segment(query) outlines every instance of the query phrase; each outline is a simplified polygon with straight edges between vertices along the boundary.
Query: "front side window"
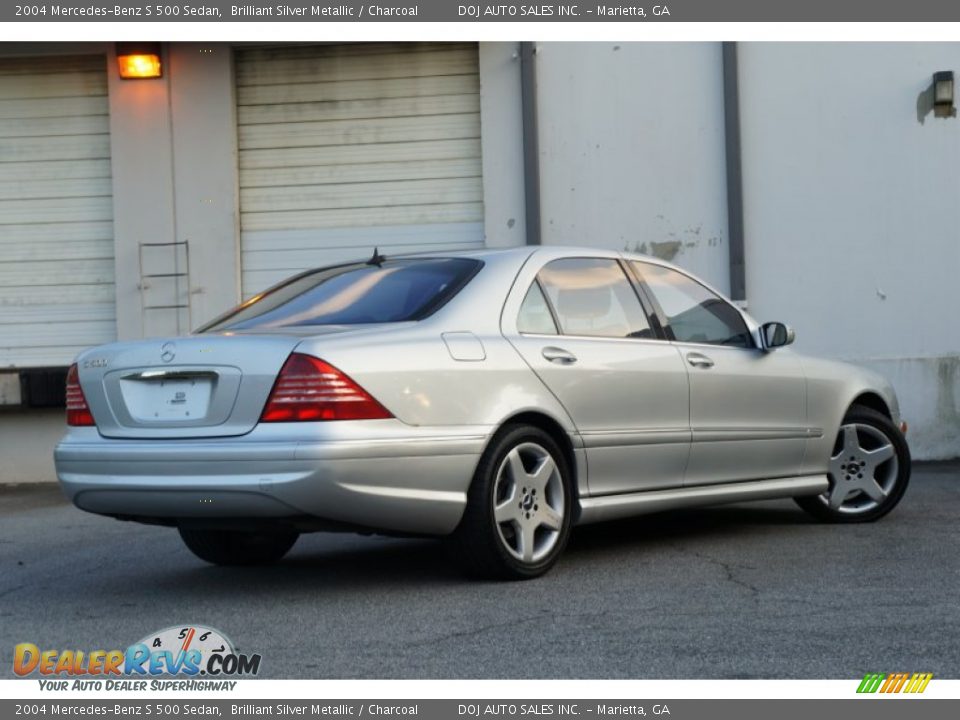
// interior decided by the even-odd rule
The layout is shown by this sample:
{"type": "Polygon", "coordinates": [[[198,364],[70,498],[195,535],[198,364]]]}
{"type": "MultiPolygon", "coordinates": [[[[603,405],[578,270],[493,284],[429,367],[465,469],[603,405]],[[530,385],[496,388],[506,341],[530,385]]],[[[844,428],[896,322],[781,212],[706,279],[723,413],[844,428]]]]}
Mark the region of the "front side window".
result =
{"type": "Polygon", "coordinates": [[[478,260],[464,258],[429,258],[425,259],[386,261],[382,265],[360,264],[321,269],[299,277],[266,292],[258,298],[241,306],[203,328],[200,332],[214,332],[242,330],[267,330],[272,328],[400,322],[421,319],[446,302],[468,282],[480,267],[478,260]]]}
{"type": "Polygon", "coordinates": [[[550,262],[540,271],[538,278],[554,309],[563,334],[570,335],[623,338],[648,338],[653,336],[648,320],[633,288],[617,260],[600,258],[566,258],[550,262]]]}
{"type": "Polygon", "coordinates": [[[667,329],[676,341],[734,346],[749,348],[754,346],[749,330],[740,312],[730,304],[691,278],[672,269],[654,264],[634,261],[633,265],[645,281],[666,317],[667,329]]]}

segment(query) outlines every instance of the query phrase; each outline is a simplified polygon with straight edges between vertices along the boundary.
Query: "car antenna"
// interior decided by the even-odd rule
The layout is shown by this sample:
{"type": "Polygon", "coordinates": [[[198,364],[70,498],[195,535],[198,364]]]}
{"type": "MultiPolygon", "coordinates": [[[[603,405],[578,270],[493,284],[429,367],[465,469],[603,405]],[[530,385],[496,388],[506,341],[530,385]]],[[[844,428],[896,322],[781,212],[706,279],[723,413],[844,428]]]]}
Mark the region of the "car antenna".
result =
{"type": "Polygon", "coordinates": [[[379,254],[378,248],[375,247],[372,257],[367,261],[366,265],[376,265],[377,267],[381,267],[383,262],[387,259],[385,256],[379,254]]]}

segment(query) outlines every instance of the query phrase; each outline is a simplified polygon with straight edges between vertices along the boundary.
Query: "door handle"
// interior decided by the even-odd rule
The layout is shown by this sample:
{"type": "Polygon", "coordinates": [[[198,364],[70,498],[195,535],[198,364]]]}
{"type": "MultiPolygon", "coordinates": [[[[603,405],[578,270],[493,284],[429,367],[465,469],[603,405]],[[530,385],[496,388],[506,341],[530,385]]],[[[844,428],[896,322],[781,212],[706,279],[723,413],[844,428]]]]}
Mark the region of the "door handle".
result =
{"type": "Polygon", "coordinates": [[[707,369],[714,366],[714,361],[704,354],[696,352],[691,352],[686,355],[687,362],[692,366],[707,369]]]}
{"type": "Polygon", "coordinates": [[[567,365],[575,363],[577,359],[575,355],[561,348],[549,346],[542,349],[542,356],[547,360],[553,363],[567,365]]]}

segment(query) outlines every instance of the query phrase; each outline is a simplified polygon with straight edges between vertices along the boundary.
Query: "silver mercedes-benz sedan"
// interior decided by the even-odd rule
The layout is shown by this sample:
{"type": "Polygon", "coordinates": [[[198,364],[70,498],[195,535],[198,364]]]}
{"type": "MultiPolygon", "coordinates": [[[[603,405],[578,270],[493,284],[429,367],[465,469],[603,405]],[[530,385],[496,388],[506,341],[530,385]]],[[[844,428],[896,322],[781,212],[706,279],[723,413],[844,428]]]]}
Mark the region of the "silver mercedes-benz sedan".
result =
{"type": "Polygon", "coordinates": [[[884,379],[858,367],[801,356],[788,348],[794,333],[780,322],[759,324],[706,284],[674,266],[643,256],[593,249],[528,247],[429,256],[383,257],[305,272],[249,300],[187,337],[117,343],[84,351],[67,375],[67,434],[55,451],[57,474],[67,494],[80,509],[117,518],[177,527],[188,548],[205,561],[222,564],[260,564],[282,558],[303,531],[336,530],[450,537],[470,569],[487,576],[525,579],[542,574],[557,561],[574,525],[687,506],[790,497],[821,521],[874,521],[896,506],[910,481],[910,457],[894,391],[884,379]]]}

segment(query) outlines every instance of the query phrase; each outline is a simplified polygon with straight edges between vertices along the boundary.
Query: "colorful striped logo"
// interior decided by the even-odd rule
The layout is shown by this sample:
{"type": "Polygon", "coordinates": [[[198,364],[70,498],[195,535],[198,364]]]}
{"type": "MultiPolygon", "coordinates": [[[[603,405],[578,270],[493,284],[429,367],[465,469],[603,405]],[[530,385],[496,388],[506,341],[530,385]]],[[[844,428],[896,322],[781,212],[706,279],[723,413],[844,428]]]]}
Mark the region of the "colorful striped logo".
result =
{"type": "Polygon", "coordinates": [[[855,692],[860,693],[923,693],[933,676],[932,673],[867,673],[855,692]]]}

